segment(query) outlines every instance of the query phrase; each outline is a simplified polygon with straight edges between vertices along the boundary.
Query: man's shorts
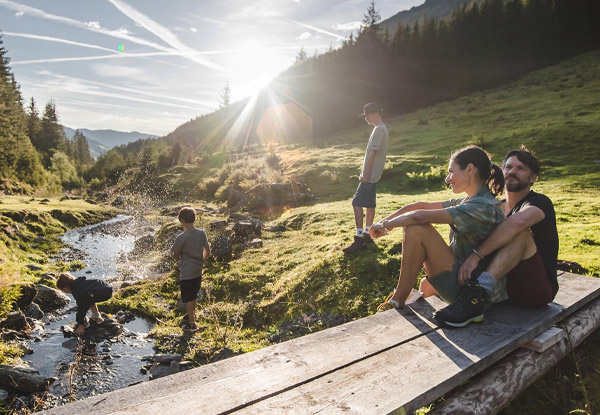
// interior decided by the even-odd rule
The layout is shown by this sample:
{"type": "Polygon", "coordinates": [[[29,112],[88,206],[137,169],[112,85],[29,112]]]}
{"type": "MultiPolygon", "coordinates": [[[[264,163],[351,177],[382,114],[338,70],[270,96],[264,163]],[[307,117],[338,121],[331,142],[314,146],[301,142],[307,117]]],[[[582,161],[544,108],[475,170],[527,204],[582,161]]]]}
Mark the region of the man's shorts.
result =
{"type": "Polygon", "coordinates": [[[183,303],[190,302],[196,300],[198,294],[200,289],[201,283],[201,277],[193,279],[180,280],[180,285],[181,299],[183,303]]]}
{"type": "Polygon", "coordinates": [[[518,263],[507,275],[506,280],[506,285],[509,301],[513,304],[523,307],[534,308],[541,307],[552,301],[554,296],[552,287],[548,279],[547,273],[540,254],[538,250],[535,255],[518,263]]]}
{"type": "Polygon", "coordinates": [[[376,183],[366,183],[360,182],[357,189],[352,201],[352,206],[362,207],[367,208],[376,208],[376,183]]]}

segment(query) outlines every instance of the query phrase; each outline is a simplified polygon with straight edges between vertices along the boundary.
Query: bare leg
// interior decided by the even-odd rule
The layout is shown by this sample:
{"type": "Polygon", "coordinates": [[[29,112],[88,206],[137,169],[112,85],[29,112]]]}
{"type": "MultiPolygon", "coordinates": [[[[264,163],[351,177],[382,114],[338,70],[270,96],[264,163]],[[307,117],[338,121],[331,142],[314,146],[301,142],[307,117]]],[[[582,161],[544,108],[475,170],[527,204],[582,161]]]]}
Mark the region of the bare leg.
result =
{"type": "Polygon", "coordinates": [[[99,314],[99,311],[96,304],[94,303],[93,302],[90,306],[90,310],[91,310],[93,314],[99,314]]]}
{"type": "Polygon", "coordinates": [[[399,302],[400,306],[403,306],[410,292],[416,281],[419,272],[422,266],[424,266],[428,276],[434,276],[444,271],[451,270],[455,260],[453,252],[437,231],[432,225],[412,225],[404,228],[402,251],[402,260],[400,274],[395,294],[392,299],[399,302]]]}
{"type": "Polygon", "coordinates": [[[373,223],[375,214],[375,208],[366,208],[366,221],[365,223],[366,227],[370,227],[373,223]]]}
{"type": "Polygon", "coordinates": [[[195,324],[195,311],[197,302],[198,301],[195,300],[184,303],[185,305],[186,312],[188,316],[189,320],[189,324],[191,325],[195,324]]]}
{"type": "Polygon", "coordinates": [[[356,228],[359,229],[363,228],[363,216],[364,216],[363,212],[363,208],[359,206],[353,206],[356,228]]]}
{"type": "Polygon", "coordinates": [[[528,229],[519,234],[515,239],[498,250],[486,270],[498,280],[505,277],[507,273],[511,270],[521,261],[530,258],[536,253],[537,249],[530,230],[528,229]]]}
{"type": "Polygon", "coordinates": [[[437,292],[433,286],[431,285],[427,279],[422,279],[419,286],[419,291],[423,293],[423,297],[426,298],[431,296],[437,294],[437,292]]]}

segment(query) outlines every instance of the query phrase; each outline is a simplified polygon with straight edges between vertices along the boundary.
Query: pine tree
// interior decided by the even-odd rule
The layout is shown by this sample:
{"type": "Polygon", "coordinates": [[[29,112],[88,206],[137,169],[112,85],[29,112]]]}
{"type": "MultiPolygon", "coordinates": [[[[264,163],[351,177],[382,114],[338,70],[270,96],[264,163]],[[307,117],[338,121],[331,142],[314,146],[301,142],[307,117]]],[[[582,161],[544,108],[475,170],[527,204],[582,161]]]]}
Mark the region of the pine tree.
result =
{"type": "Polygon", "coordinates": [[[62,128],[58,123],[58,118],[54,102],[51,101],[46,104],[45,110],[41,122],[41,127],[39,143],[39,150],[43,153],[45,165],[50,167],[50,158],[55,151],[65,151],[64,136],[62,128]]]}
{"type": "Polygon", "coordinates": [[[27,122],[27,131],[29,139],[36,149],[38,148],[38,143],[40,131],[40,124],[39,113],[35,101],[32,96],[28,107],[27,122]]]}
{"type": "Polygon", "coordinates": [[[303,45],[297,54],[295,60],[295,64],[299,63],[306,60],[307,58],[307,53],[303,45]]]}
{"type": "Polygon", "coordinates": [[[27,119],[22,104],[22,97],[9,65],[10,60],[7,56],[7,52],[3,45],[0,35],[0,115],[0,167],[0,179],[4,179],[24,182],[37,187],[44,182],[44,171],[39,161],[38,156],[27,135],[27,119]]]}
{"type": "Polygon", "coordinates": [[[357,39],[357,42],[361,41],[365,41],[369,44],[375,44],[380,42],[380,28],[378,23],[381,19],[379,12],[376,8],[374,0],[372,0],[363,18],[357,39]]]}
{"type": "Polygon", "coordinates": [[[226,82],[220,97],[221,98],[221,102],[220,103],[219,108],[223,108],[229,106],[230,104],[230,94],[231,94],[229,81],[226,81],[226,82]]]}

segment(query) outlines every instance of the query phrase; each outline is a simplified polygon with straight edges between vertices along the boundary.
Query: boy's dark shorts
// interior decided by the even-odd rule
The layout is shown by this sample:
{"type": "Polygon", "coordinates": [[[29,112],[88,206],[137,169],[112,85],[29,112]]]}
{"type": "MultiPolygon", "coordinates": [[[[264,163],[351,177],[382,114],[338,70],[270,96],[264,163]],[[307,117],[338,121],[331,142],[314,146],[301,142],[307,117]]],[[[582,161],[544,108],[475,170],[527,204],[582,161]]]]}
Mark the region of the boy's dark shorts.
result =
{"type": "Polygon", "coordinates": [[[190,302],[196,300],[198,294],[201,286],[201,277],[197,277],[199,278],[184,280],[180,280],[180,285],[181,299],[183,303],[190,302]]]}
{"type": "Polygon", "coordinates": [[[372,183],[368,182],[366,183],[360,182],[357,189],[352,202],[352,206],[362,207],[367,208],[376,208],[376,183],[372,183]]]}
{"type": "Polygon", "coordinates": [[[89,302],[93,304],[106,301],[110,299],[112,296],[113,290],[112,286],[108,285],[100,289],[94,290],[94,292],[89,294],[89,302]]]}

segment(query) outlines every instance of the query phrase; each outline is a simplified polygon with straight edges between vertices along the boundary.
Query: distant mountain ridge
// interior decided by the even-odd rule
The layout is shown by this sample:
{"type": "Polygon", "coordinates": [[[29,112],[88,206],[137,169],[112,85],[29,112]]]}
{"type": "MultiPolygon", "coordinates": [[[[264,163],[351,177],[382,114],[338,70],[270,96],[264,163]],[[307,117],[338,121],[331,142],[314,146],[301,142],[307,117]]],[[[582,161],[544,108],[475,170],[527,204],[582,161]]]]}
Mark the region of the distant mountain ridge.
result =
{"type": "MultiPolygon", "coordinates": [[[[129,132],[118,131],[109,129],[97,130],[92,130],[84,128],[80,128],[81,133],[87,138],[91,155],[96,159],[102,154],[115,147],[141,139],[154,138],[158,138],[158,136],[150,134],[138,132],[137,131],[129,132]]],[[[68,138],[72,139],[76,131],[76,130],[69,127],[63,126],[63,130],[68,138]]]]}
{"type": "MultiPolygon", "coordinates": [[[[472,0],[426,0],[422,5],[411,7],[411,9],[402,11],[381,22],[379,26],[383,28],[387,27],[390,34],[396,33],[395,32],[399,23],[412,26],[416,22],[422,22],[425,17],[438,20],[450,17],[453,11],[454,10],[466,3],[471,3],[472,0]]],[[[474,0],[481,4],[482,0],[474,0]]]]}

